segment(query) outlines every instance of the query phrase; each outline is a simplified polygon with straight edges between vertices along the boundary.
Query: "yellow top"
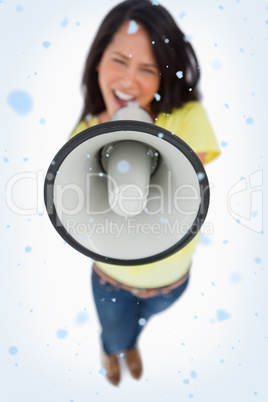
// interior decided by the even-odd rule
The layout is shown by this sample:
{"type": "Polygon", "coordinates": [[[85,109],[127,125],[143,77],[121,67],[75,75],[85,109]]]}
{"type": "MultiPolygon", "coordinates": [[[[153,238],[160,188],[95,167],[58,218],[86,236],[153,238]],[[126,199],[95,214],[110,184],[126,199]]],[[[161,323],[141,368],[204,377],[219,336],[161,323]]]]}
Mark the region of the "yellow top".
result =
{"type": "MultiPolygon", "coordinates": [[[[193,240],[186,245],[183,249],[169,257],[160,261],[148,264],[136,266],[120,266],[103,263],[97,261],[96,264],[105,273],[118,281],[133,287],[144,288],[152,288],[164,286],[173,283],[182,277],[187,271],[191,263],[191,258],[198,240],[198,234],[193,240]]],[[[220,149],[204,109],[198,101],[190,101],[181,108],[177,109],[173,109],[171,114],[161,113],[157,116],[155,124],[175,134],[183,140],[197,153],[205,153],[204,162],[205,164],[216,158],[220,153],[220,149]]],[[[88,121],[84,121],[80,122],[71,134],[70,138],[89,127],[99,124],[98,118],[95,116],[88,121]]]]}

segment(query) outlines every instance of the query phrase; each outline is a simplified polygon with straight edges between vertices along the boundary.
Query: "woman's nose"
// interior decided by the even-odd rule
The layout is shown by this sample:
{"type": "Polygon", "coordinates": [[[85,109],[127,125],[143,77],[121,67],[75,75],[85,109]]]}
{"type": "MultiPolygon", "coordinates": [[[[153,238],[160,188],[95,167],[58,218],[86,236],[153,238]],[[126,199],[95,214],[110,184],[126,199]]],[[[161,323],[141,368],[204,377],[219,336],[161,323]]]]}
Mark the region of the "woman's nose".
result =
{"type": "Polygon", "coordinates": [[[131,69],[127,69],[123,75],[122,74],[122,79],[124,87],[131,87],[136,85],[137,81],[137,74],[135,70],[131,69]]]}

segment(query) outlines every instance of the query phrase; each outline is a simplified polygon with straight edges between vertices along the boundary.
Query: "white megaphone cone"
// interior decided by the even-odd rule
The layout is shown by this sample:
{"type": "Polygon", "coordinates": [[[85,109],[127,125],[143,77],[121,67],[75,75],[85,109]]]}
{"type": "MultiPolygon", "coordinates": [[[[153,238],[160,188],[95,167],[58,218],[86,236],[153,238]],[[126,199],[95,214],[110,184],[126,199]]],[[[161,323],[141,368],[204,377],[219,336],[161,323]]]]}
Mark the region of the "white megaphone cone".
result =
{"type": "Polygon", "coordinates": [[[45,202],[49,217],[56,230],[72,247],[95,260],[118,265],[139,265],[148,264],[166,258],[186,246],[194,237],[200,229],[205,219],[209,204],[209,185],[205,170],[199,158],[187,144],[172,133],[152,123],[150,115],[137,104],[131,102],[126,106],[120,109],[114,115],[112,121],[90,127],[69,140],[59,151],[49,167],[44,185],[45,202]]]}
{"type": "MultiPolygon", "coordinates": [[[[140,142],[134,141],[121,141],[117,143],[107,145],[102,152],[102,163],[107,175],[114,180],[108,180],[108,190],[109,204],[112,210],[119,215],[126,217],[126,218],[140,214],[145,209],[149,192],[150,177],[157,167],[158,153],[154,148],[140,142]]],[[[126,107],[120,109],[112,116],[112,121],[121,120],[134,120],[152,123],[150,115],[135,102],[129,102],[126,107]]]]}

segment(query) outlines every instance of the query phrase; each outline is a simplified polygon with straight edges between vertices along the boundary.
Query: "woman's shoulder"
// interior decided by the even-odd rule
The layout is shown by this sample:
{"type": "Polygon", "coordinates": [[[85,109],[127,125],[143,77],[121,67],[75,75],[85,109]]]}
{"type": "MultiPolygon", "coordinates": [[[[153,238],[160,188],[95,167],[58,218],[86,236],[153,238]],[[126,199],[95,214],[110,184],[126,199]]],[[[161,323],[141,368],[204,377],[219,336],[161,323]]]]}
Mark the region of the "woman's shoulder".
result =
{"type": "Polygon", "coordinates": [[[168,117],[177,117],[179,116],[184,117],[188,115],[190,113],[203,113],[204,111],[204,109],[200,101],[191,101],[187,102],[180,107],[177,107],[173,108],[170,114],[167,114],[163,113],[163,115],[165,115],[168,117]]]}
{"type": "Polygon", "coordinates": [[[204,110],[204,109],[200,101],[194,100],[193,101],[189,101],[185,103],[180,107],[174,107],[170,113],[168,113],[160,112],[158,116],[157,117],[163,116],[170,117],[187,114],[190,111],[200,111],[204,110]]]}
{"type": "Polygon", "coordinates": [[[195,119],[200,119],[205,113],[203,107],[199,101],[190,101],[181,106],[182,107],[173,108],[170,113],[165,113],[163,112],[158,115],[156,119],[155,124],[168,130],[171,131],[175,130],[174,133],[176,133],[176,128],[180,127],[190,118],[195,117],[195,119]]]}
{"type": "Polygon", "coordinates": [[[74,129],[69,137],[70,140],[72,138],[76,135],[88,128],[98,124],[98,118],[97,116],[87,115],[85,119],[79,122],[74,129]]]}
{"type": "Polygon", "coordinates": [[[156,124],[161,127],[162,127],[175,134],[186,142],[195,152],[200,154],[204,153],[206,155],[203,163],[207,163],[217,157],[220,153],[220,149],[206,112],[202,105],[199,101],[191,101],[186,103],[180,108],[174,108],[170,114],[160,114],[156,124]]]}

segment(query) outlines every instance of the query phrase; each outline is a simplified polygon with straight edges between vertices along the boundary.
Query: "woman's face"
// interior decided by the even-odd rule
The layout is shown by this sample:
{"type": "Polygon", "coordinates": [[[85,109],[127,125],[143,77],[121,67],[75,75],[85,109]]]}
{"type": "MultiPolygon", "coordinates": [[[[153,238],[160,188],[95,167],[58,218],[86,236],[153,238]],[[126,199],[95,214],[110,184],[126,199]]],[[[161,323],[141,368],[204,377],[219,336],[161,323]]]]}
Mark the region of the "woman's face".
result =
{"type": "Polygon", "coordinates": [[[103,97],[106,108],[104,114],[106,120],[109,120],[115,111],[132,100],[137,101],[141,106],[150,112],[150,104],[158,90],[160,85],[160,72],[155,58],[153,54],[151,42],[148,34],[143,27],[132,21],[123,24],[114,35],[113,39],[104,52],[97,68],[99,84],[103,97]]]}

